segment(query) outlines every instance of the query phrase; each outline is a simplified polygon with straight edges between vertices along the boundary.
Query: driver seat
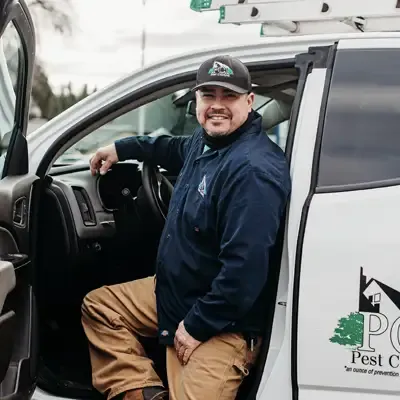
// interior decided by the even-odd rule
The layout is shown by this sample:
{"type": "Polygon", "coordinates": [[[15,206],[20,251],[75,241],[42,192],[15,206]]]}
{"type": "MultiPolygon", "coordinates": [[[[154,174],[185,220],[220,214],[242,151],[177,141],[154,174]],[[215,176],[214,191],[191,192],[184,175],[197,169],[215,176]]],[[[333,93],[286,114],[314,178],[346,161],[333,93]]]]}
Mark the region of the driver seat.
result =
{"type": "Polygon", "coordinates": [[[262,129],[267,132],[268,132],[275,127],[281,123],[285,121],[289,120],[291,112],[292,105],[281,100],[274,99],[267,104],[264,109],[262,113],[262,129]]]}

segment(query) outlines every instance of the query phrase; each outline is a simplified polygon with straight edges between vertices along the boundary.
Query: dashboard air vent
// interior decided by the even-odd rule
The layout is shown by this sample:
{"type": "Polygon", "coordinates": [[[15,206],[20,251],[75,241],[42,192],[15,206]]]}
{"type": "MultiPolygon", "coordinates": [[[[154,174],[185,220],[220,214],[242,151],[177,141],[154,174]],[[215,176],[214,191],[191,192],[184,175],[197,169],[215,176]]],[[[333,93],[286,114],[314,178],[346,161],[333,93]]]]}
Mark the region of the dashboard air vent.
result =
{"type": "Polygon", "coordinates": [[[95,214],[88,196],[86,192],[83,188],[73,187],[73,191],[79,207],[83,221],[86,226],[92,226],[96,224],[95,214]]]}

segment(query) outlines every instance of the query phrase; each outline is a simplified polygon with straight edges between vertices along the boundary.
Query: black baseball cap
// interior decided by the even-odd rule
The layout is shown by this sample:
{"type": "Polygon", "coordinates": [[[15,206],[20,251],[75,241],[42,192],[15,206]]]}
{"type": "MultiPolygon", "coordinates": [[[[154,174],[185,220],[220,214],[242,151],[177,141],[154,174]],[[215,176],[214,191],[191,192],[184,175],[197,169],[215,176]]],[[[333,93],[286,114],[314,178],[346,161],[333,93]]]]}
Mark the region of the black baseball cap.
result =
{"type": "Polygon", "coordinates": [[[247,68],[239,59],[226,55],[221,55],[209,59],[202,63],[198,70],[197,75],[196,85],[191,91],[195,91],[204,86],[220,86],[241,94],[250,93],[252,89],[251,78],[247,68]]]}

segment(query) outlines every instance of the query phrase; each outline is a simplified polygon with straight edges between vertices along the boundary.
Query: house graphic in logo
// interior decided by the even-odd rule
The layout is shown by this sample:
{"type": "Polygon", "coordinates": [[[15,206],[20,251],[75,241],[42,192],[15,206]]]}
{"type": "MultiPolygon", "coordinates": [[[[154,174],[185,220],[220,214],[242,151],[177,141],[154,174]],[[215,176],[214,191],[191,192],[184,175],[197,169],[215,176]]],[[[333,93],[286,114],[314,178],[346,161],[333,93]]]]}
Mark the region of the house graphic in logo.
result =
{"type": "Polygon", "coordinates": [[[209,75],[214,76],[220,76],[229,77],[233,75],[233,71],[231,68],[224,64],[220,62],[216,61],[214,61],[213,66],[208,72],[209,75]]]}
{"type": "Polygon", "coordinates": [[[400,292],[373,278],[367,281],[367,277],[363,274],[363,270],[361,267],[360,274],[360,283],[359,306],[359,312],[381,313],[381,311],[387,314],[398,314],[400,309],[400,292]]]}

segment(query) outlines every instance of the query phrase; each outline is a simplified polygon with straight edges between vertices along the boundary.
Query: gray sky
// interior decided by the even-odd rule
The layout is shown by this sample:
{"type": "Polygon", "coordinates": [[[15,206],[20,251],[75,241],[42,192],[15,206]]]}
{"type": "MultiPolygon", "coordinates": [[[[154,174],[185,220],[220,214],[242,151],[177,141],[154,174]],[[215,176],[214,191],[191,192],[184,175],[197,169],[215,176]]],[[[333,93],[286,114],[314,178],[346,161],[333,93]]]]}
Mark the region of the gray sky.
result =
{"type": "Polygon", "coordinates": [[[37,55],[44,61],[51,83],[56,87],[71,80],[77,87],[86,83],[93,86],[101,87],[123,76],[140,67],[141,57],[140,49],[142,24],[145,20],[147,31],[146,64],[175,55],[209,47],[260,42],[267,39],[259,38],[260,24],[239,26],[218,24],[219,12],[210,12],[196,13],[190,9],[190,0],[148,0],[144,12],[141,0],[71,0],[74,8],[74,34],[70,37],[62,37],[50,32],[42,35],[37,55]]]}

